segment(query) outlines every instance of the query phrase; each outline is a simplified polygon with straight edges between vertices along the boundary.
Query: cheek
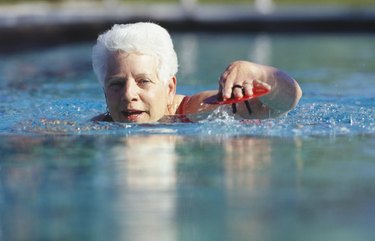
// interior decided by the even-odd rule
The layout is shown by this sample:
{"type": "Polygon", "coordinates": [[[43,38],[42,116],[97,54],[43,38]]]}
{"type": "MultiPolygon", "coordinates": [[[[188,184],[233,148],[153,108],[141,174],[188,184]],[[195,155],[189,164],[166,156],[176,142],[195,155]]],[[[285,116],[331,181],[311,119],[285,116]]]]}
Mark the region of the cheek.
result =
{"type": "Polygon", "coordinates": [[[108,91],[106,92],[105,93],[106,97],[106,101],[109,106],[114,106],[119,105],[121,97],[121,94],[117,93],[113,93],[113,92],[108,91]]]}
{"type": "Polygon", "coordinates": [[[163,89],[160,90],[153,93],[150,93],[148,100],[149,103],[153,110],[151,110],[155,113],[159,113],[164,114],[166,109],[167,109],[167,99],[168,99],[165,91],[163,89]]]}

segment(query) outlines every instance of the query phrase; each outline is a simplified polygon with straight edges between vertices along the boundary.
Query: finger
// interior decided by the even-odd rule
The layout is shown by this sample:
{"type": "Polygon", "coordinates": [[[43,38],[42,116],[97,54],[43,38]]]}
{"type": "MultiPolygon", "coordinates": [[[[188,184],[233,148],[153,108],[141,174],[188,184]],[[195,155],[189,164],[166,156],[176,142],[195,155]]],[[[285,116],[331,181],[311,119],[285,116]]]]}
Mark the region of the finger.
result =
{"type": "Polygon", "coordinates": [[[222,98],[223,86],[223,82],[221,77],[219,77],[219,81],[218,82],[219,85],[218,96],[222,95],[221,96],[222,98]]]}
{"type": "Polygon", "coordinates": [[[223,89],[222,92],[223,98],[224,100],[232,98],[233,88],[232,90],[233,84],[226,83],[226,84],[223,89]]]}
{"type": "Polygon", "coordinates": [[[225,72],[220,76],[219,81],[219,92],[224,100],[227,99],[231,98],[233,82],[232,84],[231,81],[228,80],[228,74],[229,73],[225,72]]]}
{"type": "Polygon", "coordinates": [[[259,80],[254,80],[254,83],[253,81],[254,88],[265,88],[269,90],[271,89],[271,86],[267,83],[263,81],[259,80]]]}
{"type": "Polygon", "coordinates": [[[242,96],[242,92],[237,90],[233,93],[233,86],[237,85],[235,84],[242,86],[242,81],[241,83],[237,83],[237,73],[232,71],[231,73],[230,68],[229,66],[228,69],[221,75],[220,82],[222,92],[223,100],[232,98],[232,95],[238,96],[242,96]]]}
{"type": "Polygon", "coordinates": [[[242,83],[238,83],[233,80],[235,80],[235,76],[231,75],[230,76],[226,76],[228,77],[223,81],[222,90],[223,99],[229,99],[234,97],[238,98],[243,96],[242,87],[242,83]],[[233,88],[236,86],[237,86],[237,88],[233,88]]]}
{"type": "Polygon", "coordinates": [[[232,93],[233,91],[232,89],[234,85],[233,81],[232,81],[230,77],[229,79],[227,75],[224,79],[222,76],[220,82],[220,86],[219,90],[221,93],[224,100],[229,99],[232,97],[232,93]]]}
{"type": "Polygon", "coordinates": [[[263,81],[259,80],[254,80],[252,81],[245,81],[244,86],[244,92],[245,96],[251,96],[255,94],[253,93],[258,91],[256,90],[260,88],[262,89],[266,89],[270,90],[271,88],[271,86],[267,83],[263,81]]]}
{"type": "Polygon", "coordinates": [[[243,96],[243,91],[244,89],[242,85],[236,84],[234,86],[233,84],[232,91],[233,98],[242,98],[243,96]]]}
{"type": "Polygon", "coordinates": [[[253,83],[249,81],[246,81],[243,86],[244,87],[244,91],[243,91],[245,96],[252,96],[253,94],[253,83]]]}

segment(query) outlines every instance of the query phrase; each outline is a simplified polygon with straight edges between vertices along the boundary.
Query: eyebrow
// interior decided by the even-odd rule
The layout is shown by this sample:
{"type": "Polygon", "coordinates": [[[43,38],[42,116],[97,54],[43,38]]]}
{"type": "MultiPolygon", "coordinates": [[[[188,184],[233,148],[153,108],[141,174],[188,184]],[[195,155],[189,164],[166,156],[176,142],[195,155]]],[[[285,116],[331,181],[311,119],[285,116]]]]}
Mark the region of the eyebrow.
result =
{"type": "MultiPolygon", "coordinates": [[[[158,79],[156,74],[153,78],[152,75],[152,74],[145,73],[141,73],[139,74],[134,75],[134,77],[136,80],[140,78],[144,78],[149,80],[154,83],[159,82],[154,80],[158,79]]],[[[119,81],[126,82],[128,78],[124,77],[121,75],[112,75],[105,79],[105,83],[110,83],[115,81],[119,81]]],[[[160,80],[159,81],[160,83],[160,80]]]]}
{"type": "Polygon", "coordinates": [[[150,74],[140,73],[142,74],[139,74],[135,75],[135,78],[142,78],[153,79],[155,78],[152,78],[150,74]]]}
{"type": "Polygon", "coordinates": [[[119,76],[111,76],[105,79],[107,81],[122,80],[126,80],[126,78],[119,76]]]}

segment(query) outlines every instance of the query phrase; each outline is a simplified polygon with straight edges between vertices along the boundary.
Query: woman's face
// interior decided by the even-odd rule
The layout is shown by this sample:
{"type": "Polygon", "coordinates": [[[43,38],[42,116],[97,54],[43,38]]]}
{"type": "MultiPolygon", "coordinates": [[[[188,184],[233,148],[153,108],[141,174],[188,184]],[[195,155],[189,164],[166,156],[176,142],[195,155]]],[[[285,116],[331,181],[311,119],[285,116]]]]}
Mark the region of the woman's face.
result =
{"type": "Polygon", "coordinates": [[[133,122],[137,123],[156,122],[165,115],[170,114],[168,106],[172,105],[175,93],[176,81],[175,77],[172,77],[167,84],[163,83],[158,77],[157,70],[157,62],[155,58],[149,55],[134,54],[136,53],[129,54],[121,52],[117,52],[112,54],[108,61],[108,65],[107,74],[105,79],[104,90],[109,111],[114,121],[121,122],[133,122]]]}

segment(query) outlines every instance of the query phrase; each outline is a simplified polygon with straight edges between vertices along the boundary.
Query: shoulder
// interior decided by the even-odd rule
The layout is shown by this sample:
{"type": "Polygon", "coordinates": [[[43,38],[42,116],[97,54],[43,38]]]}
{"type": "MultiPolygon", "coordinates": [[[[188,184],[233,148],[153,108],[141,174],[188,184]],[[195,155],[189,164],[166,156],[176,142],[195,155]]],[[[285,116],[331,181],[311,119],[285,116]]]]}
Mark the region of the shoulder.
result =
{"type": "Polygon", "coordinates": [[[191,96],[177,95],[176,94],[174,103],[175,109],[175,114],[195,114],[204,111],[209,110],[215,108],[213,107],[215,106],[211,105],[204,104],[204,100],[209,97],[213,95],[217,94],[217,91],[205,91],[193,95],[191,96]]]}
{"type": "Polygon", "coordinates": [[[185,114],[185,110],[187,106],[187,104],[190,98],[190,96],[180,95],[176,95],[174,99],[174,107],[175,113],[173,114],[185,114]]]}

